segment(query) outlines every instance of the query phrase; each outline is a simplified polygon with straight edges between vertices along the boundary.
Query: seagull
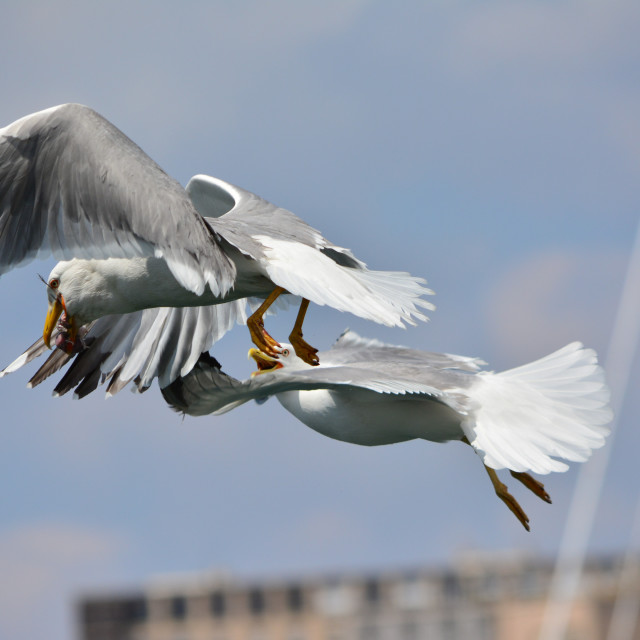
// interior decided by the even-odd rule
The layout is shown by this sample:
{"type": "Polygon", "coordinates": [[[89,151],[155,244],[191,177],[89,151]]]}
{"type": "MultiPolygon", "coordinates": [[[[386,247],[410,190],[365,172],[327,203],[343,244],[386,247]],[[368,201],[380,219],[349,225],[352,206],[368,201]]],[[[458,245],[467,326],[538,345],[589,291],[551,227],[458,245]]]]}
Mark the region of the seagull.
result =
{"type": "Polygon", "coordinates": [[[57,346],[69,354],[81,350],[80,336],[96,321],[109,317],[118,318],[121,342],[110,346],[125,353],[133,342],[146,342],[145,362],[141,364],[147,378],[157,376],[166,384],[192,368],[200,354],[237,322],[247,323],[253,343],[268,355],[277,356],[281,345],[265,331],[263,316],[284,293],[303,298],[290,338],[296,353],[309,364],[317,364],[317,350],[302,339],[302,324],[310,301],[393,327],[428,319],[424,312],[435,307],[423,297],[432,293],[424,280],[402,272],[370,270],[347,249],[333,244],[298,217],[241,188],[214,177],[197,174],[184,189],[121,131],[88,106],[65,104],[27,115],[0,130],[0,275],[35,258],[52,254],[59,261],[45,281],[49,305],[43,332],[44,345],[49,346],[55,332],[57,346]],[[248,297],[262,302],[248,319],[245,310],[248,297]],[[122,318],[128,314],[158,307],[166,310],[135,314],[136,321],[122,318]],[[149,323],[157,327],[153,343],[146,333],[149,323]]]}
{"type": "Polygon", "coordinates": [[[261,402],[274,394],[282,406],[300,421],[325,436],[353,444],[375,446],[420,439],[436,442],[461,441],[471,446],[482,460],[496,493],[529,532],[529,518],[496,472],[503,468],[545,502],[552,502],[542,484],[528,473],[564,472],[569,466],[563,461],[586,462],[592,451],[604,445],[612,417],[607,386],[595,352],[576,341],[532,363],[498,373],[481,369],[485,362],[476,358],[426,352],[387,344],[346,331],[328,351],[320,354],[320,365],[314,368],[298,357],[286,343],[277,358],[253,348],[249,353],[259,368],[244,382],[225,374],[216,360],[205,353],[191,372],[162,390],[163,396],[174,410],[193,416],[220,415],[252,399],[261,402]]]}

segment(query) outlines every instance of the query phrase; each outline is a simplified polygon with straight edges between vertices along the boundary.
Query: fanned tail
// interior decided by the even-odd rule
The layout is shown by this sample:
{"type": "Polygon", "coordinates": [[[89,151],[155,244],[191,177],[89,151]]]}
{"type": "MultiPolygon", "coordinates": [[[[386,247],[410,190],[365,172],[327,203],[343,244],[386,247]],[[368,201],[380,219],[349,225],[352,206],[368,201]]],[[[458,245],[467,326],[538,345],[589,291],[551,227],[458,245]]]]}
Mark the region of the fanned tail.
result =
{"type": "Polygon", "coordinates": [[[569,466],[555,458],[579,462],[587,460],[593,450],[603,446],[613,415],[609,405],[609,393],[602,368],[597,363],[597,354],[591,349],[585,349],[581,343],[575,342],[543,358],[522,366],[499,373],[484,372],[477,375],[476,382],[467,392],[476,407],[462,424],[466,436],[488,466],[496,469],[505,468],[520,472],[529,470],[541,474],[566,470],[569,466]]]}

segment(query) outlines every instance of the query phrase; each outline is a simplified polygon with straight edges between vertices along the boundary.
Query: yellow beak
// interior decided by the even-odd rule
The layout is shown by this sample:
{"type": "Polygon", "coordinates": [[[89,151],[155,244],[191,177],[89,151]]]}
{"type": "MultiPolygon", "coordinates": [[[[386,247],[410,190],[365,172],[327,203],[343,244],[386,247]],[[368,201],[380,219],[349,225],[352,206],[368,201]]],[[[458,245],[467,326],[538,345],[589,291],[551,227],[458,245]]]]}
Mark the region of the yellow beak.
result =
{"type": "Polygon", "coordinates": [[[63,302],[58,296],[53,302],[49,304],[43,331],[43,337],[45,345],[49,348],[51,348],[50,343],[52,333],[57,324],[58,320],[64,309],[63,302]]]}
{"type": "Polygon", "coordinates": [[[282,363],[276,358],[270,356],[255,348],[251,348],[248,353],[249,357],[254,359],[258,368],[258,370],[251,373],[251,378],[262,373],[270,372],[283,367],[282,363]]]}

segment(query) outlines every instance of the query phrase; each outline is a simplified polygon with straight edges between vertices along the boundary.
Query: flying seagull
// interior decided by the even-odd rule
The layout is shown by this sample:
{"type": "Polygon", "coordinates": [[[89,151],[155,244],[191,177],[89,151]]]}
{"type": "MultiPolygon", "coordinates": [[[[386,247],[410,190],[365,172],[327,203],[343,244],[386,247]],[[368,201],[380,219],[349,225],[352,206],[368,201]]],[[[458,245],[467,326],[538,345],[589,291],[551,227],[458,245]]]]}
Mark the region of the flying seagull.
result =
{"type": "Polygon", "coordinates": [[[495,472],[507,468],[513,476],[544,501],[551,502],[543,485],[528,474],[566,471],[568,465],[560,460],[583,462],[604,443],[612,413],[608,405],[609,393],[595,352],[576,342],[531,363],[499,373],[479,370],[486,363],[474,358],[425,352],[389,345],[346,331],[329,351],[320,354],[320,367],[310,367],[285,344],[277,359],[253,348],[250,353],[259,367],[249,380],[240,381],[223,373],[217,361],[205,355],[191,372],[161,391],[173,409],[194,416],[224,413],[252,399],[261,400],[274,394],[285,409],[309,427],[329,437],[350,443],[372,446],[418,439],[440,442],[456,440],[470,444],[483,461],[497,495],[529,531],[529,518],[495,472]]]}
{"type": "MultiPolygon", "coordinates": [[[[185,190],[115,126],[87,106],[66,104],[25,116],[0,130],[0,274],[40,256],[51,254],[60,261],[46,279],[49,307],[42,336],[47,346],[58,326],[57,345],[70,353],[80,350],[79,329],[101,318],[159,307],[168,308],[162,317],[171,328],[171,335],[161,330],[146,357],[167,360],[172,349],[181,345],[182,357],[172,359],[170,369],[159,367],[150,375],[162,376],[165,383],[190,370],[206,343],[218,338],[236,322],[247,322],[253,342],[263,351],[276,357],[280,345],[264,329],[263,314],[284,292],[303,298],[290,339],[297,353],[309,364],[317,364],[316,350],[302,339],[302,324],[309,301],[342,310],[392,327],[427,319],[423,311],[434,306],[422,297],[431,294],[424,280],[399,272],[371,271],[347,249],[334,245],[295,215],[223,180],[201,175],[193,177],[185,190]],[[265,300],[247,320],[244,299],[253,297],[265,300]],[[210,307],[207,311],[183,311],[187,308],[210,307]],[[210,310],[211,305],[225,304],[224,310],[210,310]]],[[[144,329],[140,313],[138,325],[121,338],[130,342],[141,339],[144,329]]],[[[145,316],[158,322],[158,312],[145,316]]]]}

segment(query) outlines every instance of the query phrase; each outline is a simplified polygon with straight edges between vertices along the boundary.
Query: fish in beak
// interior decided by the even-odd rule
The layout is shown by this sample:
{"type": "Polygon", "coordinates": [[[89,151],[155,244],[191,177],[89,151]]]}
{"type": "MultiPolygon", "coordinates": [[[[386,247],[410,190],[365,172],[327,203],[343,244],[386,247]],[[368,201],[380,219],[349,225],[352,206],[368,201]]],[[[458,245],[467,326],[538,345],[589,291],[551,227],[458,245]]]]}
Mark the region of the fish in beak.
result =
{"type": "Polygon", "coordinates": [[[255,360],[257,367],[257,371],[252,372],[251,377],[282,368],[283,364],[276,358],[270,356],[255,348],[251,348],[248,353],[249,357],[255,360]]]}
{"type": "Polygon", "coordinates": [[[43,337],[45,345],[51,349],[51,337],[55,328],[58,327],[60,333],[56,338],[56,346],[67,353],[71,354],[74,350],[76,346],[77,328],[75,320],[67,314],[64,299],[60,293],[52,300],[50,300],[43,330],[43,337]]]}

